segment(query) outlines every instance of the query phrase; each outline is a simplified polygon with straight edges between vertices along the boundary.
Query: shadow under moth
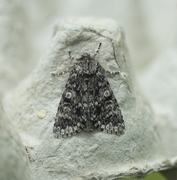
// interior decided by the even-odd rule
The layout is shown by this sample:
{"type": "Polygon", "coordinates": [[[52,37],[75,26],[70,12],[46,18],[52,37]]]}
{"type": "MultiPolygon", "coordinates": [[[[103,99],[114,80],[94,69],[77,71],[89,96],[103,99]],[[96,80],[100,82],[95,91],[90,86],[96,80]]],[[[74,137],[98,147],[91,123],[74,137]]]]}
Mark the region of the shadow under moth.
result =
{"type": "MultiPolygon", "coordinates": [[[[60,101],[59,104],[53,128],[54,133],[57,138],[62,137],[66,137],[74,135],[82,130],[91,131],[95,128],[102,131],[107,133],[120,135],[123,134],[125,127],[123,117],[117,101],[114,95],[106,76],[107,75],[114,74],[105,70],[99,63],[96,59],[96,55],[97,55],[101,46],[101,42],[96,52],[92,57],[89,53],[85,53],[78,58],[73,66],[71,66],[69,70],[64,72],[69,72],[69,77],[65,86],[65,88],[60,101]]],[[[72,54],[69,51],[70,59],[72,54]]],[[[61,73],[57,75],[64,74],[61,73]]]]}

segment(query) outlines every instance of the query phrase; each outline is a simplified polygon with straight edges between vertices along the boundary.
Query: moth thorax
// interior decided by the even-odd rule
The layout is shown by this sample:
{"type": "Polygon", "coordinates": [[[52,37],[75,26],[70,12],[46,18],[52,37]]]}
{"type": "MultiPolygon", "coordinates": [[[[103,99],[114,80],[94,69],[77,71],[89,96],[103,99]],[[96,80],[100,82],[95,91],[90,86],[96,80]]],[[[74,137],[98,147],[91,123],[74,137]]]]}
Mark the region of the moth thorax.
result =
{"type": "Polygon", "coordinates": [[[88,54],[86,53],[82,55],[81,58],[78,59],[79,71],[79,73],[84,74],[88,74],[88,75],[96,73],[97,65],[97,63],[95,59],[88,54]]]}
{"type": "Polygon", "coordinates": [[[89,60],[85,61],[82,62],[82,71],[83,69],[82,73],[85,74],[92,75],[90,74],[95,74],[96,72],[97,66],[97,62],[96,64],[94,58],[93,60],[89,60]]]}

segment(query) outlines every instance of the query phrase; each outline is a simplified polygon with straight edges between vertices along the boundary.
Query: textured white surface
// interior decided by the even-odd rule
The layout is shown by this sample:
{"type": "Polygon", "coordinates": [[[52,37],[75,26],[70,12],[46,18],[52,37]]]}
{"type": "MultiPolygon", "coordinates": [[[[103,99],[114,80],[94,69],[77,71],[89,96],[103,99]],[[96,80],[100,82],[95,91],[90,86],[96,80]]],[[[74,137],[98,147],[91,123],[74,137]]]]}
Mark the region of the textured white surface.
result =
{"type": "Polygon", "coordinates": [[[174,166],[177,166],[177,145],[176,141],[177,137],[177,110],[176,112],[177,104],[177,85],[176,81],[177,73],[177,50],[176,52],[177,46],[172,46],[174,47],[169,49],[156,59],[146,71],[145,71],[140,80],[143,90],[147,97],[151,103],[154,110],[157,116],[157,121],[160,132],[160,137],[164,144],[166,149],[166,156],[167,160],[171,161],[174,166]]]}
{"type": "Polygon", "coordinates": [[[25,149],[21,142],[19,137],[14,129],[13,125],[10,122],[4,112],[2,106],[1,102],[0,105],[0,180],[31,180],[30,172],[29,163],[25,150],[25,149]]]}
{"type": "MultiPolygon", "coordinates": [[[[177,167],[177,145],[176,141],[177,137],[177,113],[176,109],[177,105],[177,83],[176,79],[177,75],[177,47],[175,44],[167,50],[157,58],[153,62],[146,70],[139,79],[142,88],[147,97],[151,103],[156,115],[159,132],[159,136],[161,140],[164,145],[165,152],[163,163],[159,166],[166,166],[165,169],[177,167]]],[[[170,169],[161,173],[169,180],[177,180],[177,169],[170,169]]]]}
{"type": "Polygon", "coordinates": [[[124,40],[124,35],[119,25],[113,21],[109,20],[95,19],[66,19],[55,23],[51,45],[48,51],[40,61],[33,72],[20,85],[17,89],[4,98],[4,105],[10,119],[13,119],[13,123],[20,134],[23,142],[27,147],[35,179],[41,180],[70,179],[90,179],[94,177],[98,179],[114,179],[118,177],[138,176],[142,176],[159,169],[165,153],[163,145],[159,136],[158,126],[155,120],[151,109],[139,90],[134,78],[129,62],[129,58],[124,40]],[[55,139],[52,132],[54,120],[60,98],[65,84],[68,77],[68,74],[57,77],[53,77],[51,73],[56,71],[60,73],[74,63],[69,59],[68,51],[71,51],[73,57],[79,57],[84,51],[94,55],[100,41],[102,45],[98,58],[101,65],[107,70],[112,72],[119,70],[120,74],[114,77],[108,79],[120,106],[125,122],[125,134],[119,137],[117,136],[103,133],[96,130],[89,133],[84,131],[73,137],[65,139],[55,139]]]}
{"type": "Polygon", "coordinates": [[[34,52],[39,58],[45,50],[48,43],[50,25],[56,18],[61,17],[96,17],[113,18],[123,26],[126,33],[126,38],[131,56],[131,60],[137,73],[148,66],[153,59],[164,51],[164,49],[168,48],[174,40],[177,29],[177,12],[176,10],[177,0],[169,0],[171,1],[163,0],[140,0],[122,0],[124,1],[113,0],[109,1],[105,0],[59,0],[61,1],[55,0],[32,0],[27,5],[27,9],[30,14],[31,21],[33,24],[31,33],[33,38],[32,39],[35,47],[34,52]],[[36,45],[38,46],[37,50],[36,49],[36,45]],[[40,52],[37,51],[39,48],[40,52]]]}
{"type": "Polygon", "coordinates": [[[27,2],[20,0],[0,0],[0,10],[1,14],[0,23],[0,35],[1,39],[0,44],[0,90],[3,94],[12,89],[26,76],[36,63],[46,49],[50,36],[50,25],[59,17],[83,17],[87,16],[96,17],[102,17],[113,18],[123,26],[126,33],[126,38],[131,56],[131,62],[135,69],[137,75],[143,68],[146,68],[153,59],[171,44],[175,37],[177,28],[177,22],[176,24],[177,14],[176,7],[177,1],[175,0],[168,1],[164,0],[149,1],[143,0],[139,1],[135,0],[125,0],[123,1],[111,0],[111,4],[108,0],[59,0],[34,0],[27,2]]]}
{"type": "Polygon", "coordinates": [[[31,56],[30,51],[30,39],[28,35],[27,28],[29,24],[28,24],[26,12],[23,9],[22,2],[21,5],[18,1],[14,0],[0,0],[0,56],[0,95],[5,93],[9,90],[13,89],[24,77],[24,76],[28,74],[30,69],[32,68],[33,64],[32,62],[29,62],[31,56]]]}

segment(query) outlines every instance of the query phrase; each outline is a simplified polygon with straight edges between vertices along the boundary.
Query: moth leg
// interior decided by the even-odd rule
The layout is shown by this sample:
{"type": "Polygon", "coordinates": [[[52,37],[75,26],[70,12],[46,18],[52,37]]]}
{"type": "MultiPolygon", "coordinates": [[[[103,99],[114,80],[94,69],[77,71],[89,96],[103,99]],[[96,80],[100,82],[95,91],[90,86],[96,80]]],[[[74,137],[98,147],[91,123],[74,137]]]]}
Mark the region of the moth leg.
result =
{"type": "Polygon", "coordinates": [[[111,72],[107,70],[106,71],[103,67],[103,69],[105,73],[105,75],[106,73],[108,77],[113,77],[118,74],[120,74],[120,71],[111,72]]]}
{"type": "Polygon", "coordinates": [[[111,72],[107,70],[105,70],[100,64],[99,67],[100,72],[103,72],[101,73],[106,74],[110,77],[112,77],[118,74],[120,74],[120,71],[111,72]]]}
{"type": "MultiPolygon", "coordinates": [[[[51,75],[56,76],[65,75],[63,74],[70,73],[71,67],[68,67],[70,68],[66,68],[63,72],[52,72],[51,75]]],[[[71,56],[71,51],[67,52],[69,53],[69,56],[72,61],[74,60],[74,57],[71,56]]]]}
{"type": "Polygon", "coordinates": [[[105,69],[106,74],[110,77],[114,77],[115,75],[120,74],[120,71],[111,72],[106,70],[105,69]]]}
{"type": "Polygon", "coordinates": [[[63,71],[61,72],[52,72],[51,75],[54,76],[58,76],[63,75],[70,72],[71,67],[67,68],[63,71]]]}

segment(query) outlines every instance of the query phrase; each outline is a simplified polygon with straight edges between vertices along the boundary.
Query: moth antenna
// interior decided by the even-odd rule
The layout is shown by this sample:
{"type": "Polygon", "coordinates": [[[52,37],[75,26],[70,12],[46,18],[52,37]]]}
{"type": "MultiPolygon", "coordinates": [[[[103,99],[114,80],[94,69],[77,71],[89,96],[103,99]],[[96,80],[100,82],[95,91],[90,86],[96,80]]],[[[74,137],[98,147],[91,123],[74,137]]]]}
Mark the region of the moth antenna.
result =
{"type": "Polygon", "coordinates": [[[99,43],[98,49],[97,50],[95,54],[94,55],[95,58],[97,54],[98,54],[101,47],[102,43],[99,43]]]}

